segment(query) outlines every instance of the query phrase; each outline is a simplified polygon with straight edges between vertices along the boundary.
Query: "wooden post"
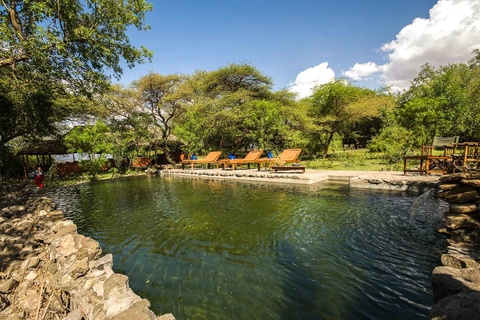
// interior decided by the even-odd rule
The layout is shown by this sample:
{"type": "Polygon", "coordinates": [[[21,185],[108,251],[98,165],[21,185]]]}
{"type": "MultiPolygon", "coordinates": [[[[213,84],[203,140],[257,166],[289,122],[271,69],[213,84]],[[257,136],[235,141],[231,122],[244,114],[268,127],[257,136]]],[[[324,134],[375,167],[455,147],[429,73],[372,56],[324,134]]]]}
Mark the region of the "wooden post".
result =
{"type": "Polygon", "coordinates": [[[24,170],[24,177],[27,178],[28,176],[28,169],[26,165],[25,159],[25,155],[22,154],[22,162],[24,170]]]}

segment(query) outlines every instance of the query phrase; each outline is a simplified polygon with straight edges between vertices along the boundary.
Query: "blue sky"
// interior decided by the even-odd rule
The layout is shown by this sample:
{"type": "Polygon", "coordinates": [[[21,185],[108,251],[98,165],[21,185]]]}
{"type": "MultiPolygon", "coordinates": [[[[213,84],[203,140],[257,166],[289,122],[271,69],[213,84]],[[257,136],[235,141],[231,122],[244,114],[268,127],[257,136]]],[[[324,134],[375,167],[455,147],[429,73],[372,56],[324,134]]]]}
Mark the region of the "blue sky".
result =
{"type": "Polygon", "coordinates": [[[144,45],[154,53],[153,61],[130,70],[126,67],[120,82],[126,85],[151,71],[163,74],[190,74],[197,70],[214,70],[232,63],[250,63],[273,80],[275,89],[290,88],[305,97],[314,85],[324,83],[334,78],[347,77],[359,85],[374,88],[388,85],[400,89],[405,88],[423,63],[430,62],[435,65],[466,61],[470,58],[472,48],[480,44],[480,0],[405,0],[399,1],[377,0],[316,0],[244,0],[240,1],[218,0],[152,0],[154,9],[147,14],[147,22],[152,28],[147,31],[129,31],[133,45],[144,45]],[[445,46],[462,53],[445,58],[445,46]],[[463,42],[457,45],[459,34],[465,38],[463,42]],[[439,41],[446,45],[440,46],[439,41]]]}

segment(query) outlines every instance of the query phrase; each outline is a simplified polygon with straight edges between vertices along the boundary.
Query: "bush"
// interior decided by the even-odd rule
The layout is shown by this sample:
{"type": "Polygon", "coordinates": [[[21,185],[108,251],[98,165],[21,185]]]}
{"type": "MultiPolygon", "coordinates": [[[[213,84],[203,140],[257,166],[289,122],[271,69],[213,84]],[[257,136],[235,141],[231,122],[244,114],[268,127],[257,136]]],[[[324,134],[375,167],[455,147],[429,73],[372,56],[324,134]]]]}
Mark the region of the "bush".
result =
{"type": "Polygon", "coordinates": [[[382,154],[381,158],[388,165],[393,165],[397,164],[402,161],[403,157],[407,154],[412,147],[412,142],[411,137],[412,133],[408,130],[402,127],[396,126],[386,128],[378,135],[373,138],[370,142],[369,147],[369,151],[374,152],[381,152],[382,154]]]}

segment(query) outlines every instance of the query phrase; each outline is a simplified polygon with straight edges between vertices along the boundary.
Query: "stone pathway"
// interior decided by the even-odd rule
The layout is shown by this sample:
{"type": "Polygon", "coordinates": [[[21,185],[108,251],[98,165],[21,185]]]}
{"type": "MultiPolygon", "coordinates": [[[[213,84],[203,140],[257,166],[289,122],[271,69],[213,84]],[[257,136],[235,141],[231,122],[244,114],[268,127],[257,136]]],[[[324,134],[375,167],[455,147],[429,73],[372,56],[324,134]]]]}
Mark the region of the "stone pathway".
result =
{"type": "Polygon", "coordinates": [[[193,176],[207,178],[231,179],[240,180],[272,182],[304,184],[313,184],[327,181],[331,181],[348,183],[350,187],[355,188],[403,191],[424,191],[429,188],[434,187],[439,180],[440,176],[436,175],[425,176],[415,175],[403,175],[403,172],[393,171],[349,171],[319,170],[307,169],[304,174],[295,171],[273,173],[269,170],[245,169],[232,170],[212,169],[197,169],[187,169],[183,170],[179,169],[166,169],[159,172],[163,175],[186,176],[193,176]]]}

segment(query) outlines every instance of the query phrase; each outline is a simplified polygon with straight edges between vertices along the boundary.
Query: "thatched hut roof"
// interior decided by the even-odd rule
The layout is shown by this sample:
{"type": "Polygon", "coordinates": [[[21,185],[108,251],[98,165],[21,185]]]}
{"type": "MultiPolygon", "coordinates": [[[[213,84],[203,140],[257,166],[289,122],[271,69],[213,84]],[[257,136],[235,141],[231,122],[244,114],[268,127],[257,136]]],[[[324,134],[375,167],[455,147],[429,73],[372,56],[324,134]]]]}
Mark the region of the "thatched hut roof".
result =
{"type": "Polygon", "coordinates": [[[69,154],[68,149],[62,141],[58,140],[44,140],[37,142],[28,144],[28,145],[20,150],[17,154],[20,155],[52,155],[69,154]]]}

